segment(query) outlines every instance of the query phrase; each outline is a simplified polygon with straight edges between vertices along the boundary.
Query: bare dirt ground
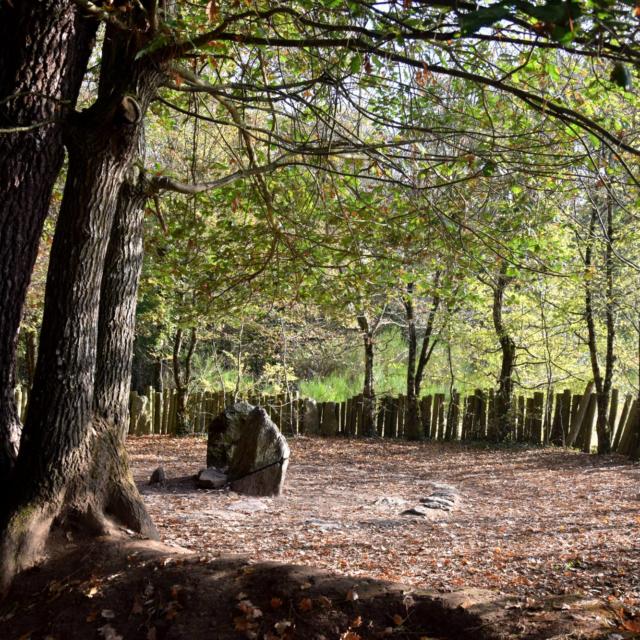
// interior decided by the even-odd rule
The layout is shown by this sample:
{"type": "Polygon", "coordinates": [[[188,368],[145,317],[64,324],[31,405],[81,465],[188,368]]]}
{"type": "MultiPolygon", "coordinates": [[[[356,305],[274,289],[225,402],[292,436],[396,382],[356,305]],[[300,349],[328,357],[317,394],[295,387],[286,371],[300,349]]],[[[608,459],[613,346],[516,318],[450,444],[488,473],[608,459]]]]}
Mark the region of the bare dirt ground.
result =
{"type": "Polygon", "coordinates": [[[606,599],[613,596],[631,607],[640,606],[640,466],[617,456],[598,457],[556,449],[500,449],[447,444],[331,440],[300,438],[290,440],[292,451],[284,498],[248,500],[234,493],[196,490],[187,477],[205,465],[205,439],[180,440],[157,437],[130,438],[129,448],[136,477],[164,541],[210,554],[244,553],[252,560],[271,560],[316,566],[335,572],[401,582],[420,588],[442,591],[479,587],[518,596],[525,605],[549,596],[569,594],[606,599]],[[398,515],[429,494],[433,482],[450,483],[460,491],[463,503],[455,512],[436,521],[398,515]],[[170,479],[166,487],[148,487],[146,481],[156,466],[163,465],[170,479]]]}

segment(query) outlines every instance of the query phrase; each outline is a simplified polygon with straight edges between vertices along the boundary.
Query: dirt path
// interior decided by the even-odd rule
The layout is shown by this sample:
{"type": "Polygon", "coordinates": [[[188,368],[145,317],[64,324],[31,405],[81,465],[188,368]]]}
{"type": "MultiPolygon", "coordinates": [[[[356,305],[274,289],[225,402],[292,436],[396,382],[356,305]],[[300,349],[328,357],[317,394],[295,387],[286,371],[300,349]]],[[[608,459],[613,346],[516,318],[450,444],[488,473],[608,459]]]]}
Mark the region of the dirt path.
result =
{"type": "Polygon", "coordinates": [[[165,543],[185,546],[214,557],[228,553],[245,553],[253,561],[270,560],[311,565],[338,572],[402,582],[420,588],[443,591],[477,587],[516,595],[526,607],[536,600],[566,593],[602,599],[615,596],[631,607],[640,606],[640,466],[617,456],[598,457],[559,450],[491,449],[455,445],[329,440],[301,438],[291,440],[292,455],[285,498],[248,500],[235,494],[195,490],[189,476],[205,465],[205,440],[198,438],[180,440],[156,437],[133,438],[128,442],[135,473],[165,543]],[[458,488],[463,499],[460,509],[436,522],[398,515],[430,492],[432,482],[446,482],[458,488]],[[165,488],[147,487],[146,480],[157,465],[163,465],[171,481],[165,488]]]}

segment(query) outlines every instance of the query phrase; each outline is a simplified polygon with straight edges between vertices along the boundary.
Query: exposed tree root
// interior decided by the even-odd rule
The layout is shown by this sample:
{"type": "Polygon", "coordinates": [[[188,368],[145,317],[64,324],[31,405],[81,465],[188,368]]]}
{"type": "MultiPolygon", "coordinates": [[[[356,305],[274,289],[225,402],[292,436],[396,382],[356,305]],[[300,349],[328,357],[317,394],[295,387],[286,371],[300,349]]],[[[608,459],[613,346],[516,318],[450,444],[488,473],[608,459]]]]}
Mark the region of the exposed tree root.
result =
{"type": "MultiPolygon", "coordinates": [[[[32,566],[42,559],[45,545],[53,525],[88,536],[117,536],[123,534],[123,529],[145,538],[158,539],[158,534],[132,478],[121,432],[115,424],[96,418],[93,427],[93,437],[78,458],[85,461],[74,474],[65,479],[65,485],[43,495],[29,496],[15,502],[8,512],[2,530],[0,550],[0,588],[2,592],[6,591],[17,573],[32,566]]],[[[33,486],[37,492],[37,482],[32,479],[33,486]]]]}

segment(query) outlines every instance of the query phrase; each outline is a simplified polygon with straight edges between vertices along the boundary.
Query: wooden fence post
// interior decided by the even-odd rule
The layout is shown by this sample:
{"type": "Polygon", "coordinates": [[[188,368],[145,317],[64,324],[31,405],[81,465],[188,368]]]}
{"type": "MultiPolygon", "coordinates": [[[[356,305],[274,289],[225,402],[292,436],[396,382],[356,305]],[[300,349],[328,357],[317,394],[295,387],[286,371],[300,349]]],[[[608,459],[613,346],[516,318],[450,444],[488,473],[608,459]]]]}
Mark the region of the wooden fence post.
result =
{"type": "Polygon", "coordinates": [[[524,442],[525,438],[525,412],[526,402],[524,396],[521,395],[517,397],[516,404],[516,431],[515,438],[516,442],[524,442]]]}
{"type": "Polygon", "coordinates": [[[533,410],[533,414],[531,424],[530,440],[532,444],[540,445],[542,443],[542,439],[544,404],[544,393],[535,391],[532,404],[533,410]]]}
{"type": "Polygon", "coordinates": [[[448,407],[447,415],[445,439],[449,441],[458,439],[458,429],[460,410],[460,394],[454,389],[452,392],[448,407]]]}
{"type": "Polygon", "coordinates": [[[488,389],[488,396],[487,403],[488,407],[487,412],[487,439],[493,442],[497,441],[498,432],[495,411],[495,392],[493,388],[488,389]]]}
{"type": "Polygon", "coordinates": [[[613,439],[615,432],[619,401],[619,393],[618,389],[612,389],[611,394],[609,411],[608,418],[608,424],[611,441],[613,439]]]}
{"type": "Polygon", "coordinates": [[[420,416],[423,436],[427,439],[431,438],[430,437],[431,413],[432,399],[432,395],[427,395],[422,398],[420,402],[420,416]]]}
{"type": "Polygon", "coordinates": [[[620,418],[617,427],[613,441],[612,450],[617,452],[619,449],[620,442],[633,401],[633,397],[627,393],[620,418]]]}
{"type": "Polygon", "coordinates": [[[438,427],[439,405],[441,398],[441,394],[434,394],[433,397],[432,409],[430,429],[430,440],[437,440],[438,436],[438,427]]]}
{"type": "Polygon", "coordinates": [[[578,433],[575,443],[584,453],[589,453],[591,448],[591,443],[593,432],[593,425],[597,407],[597,396],[595,393],[591,393],[589,399],[586,412],[578,433]]]}
{"type": "Polygon", "coordinates": [[[464,409],[462,427],[461,440],[471,440],[473,436],[473,432],[474,416],[473,416],[475,405],[475,396],[466,396],[464,400],[464,409]]]}
{"type": "Polygon", "coordinates": [[[584,393],[579,403],[575,413],[572,419],[566,445],[569,447],[573,447],[578,437],[581,427],[586,415],[590,401],[591,394],[595,383],[592,381],[587,384],[584,393]]]}
{"type": "Polygon", "coordinates": [[[445,394],[439,394],[440,400],[438,404],[437,427],[437,436],[439,440],[444,440],[445,436],[445,394]]]}
{"type": "Polygon", "coordinates": [[[153,434],[160,434],[162,425],[162,396],[161,392],[154,391],[152,396],[153,402],[153,434]]]}
{"type": "Polygon", "coordinates": [[[472,439],[477,440],[481,440],[485,438],[486,432],[486,400],[484,391],[481,389],[476,389],[474,393],[475,404],[473,414],[474,422],[472,432],[472,439]]]}
{"type": "Polygon", "coordinates": [[[379,402],[376,418],[376,431],[379,437],[383,437],[386,406],[385,404],[386,398],[383,397],[379,402]]]}

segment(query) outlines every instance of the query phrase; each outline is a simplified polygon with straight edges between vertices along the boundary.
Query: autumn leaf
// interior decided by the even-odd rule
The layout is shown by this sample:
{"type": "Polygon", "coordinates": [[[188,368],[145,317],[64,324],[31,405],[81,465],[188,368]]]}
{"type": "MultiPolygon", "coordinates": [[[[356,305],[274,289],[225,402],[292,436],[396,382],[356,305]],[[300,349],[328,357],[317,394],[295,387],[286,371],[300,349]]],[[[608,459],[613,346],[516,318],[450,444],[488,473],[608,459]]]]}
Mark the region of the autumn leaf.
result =
{"type": "Polygon", "coordinates": [[[283,600],[277,597],[273,597],[272,599],[271,597],[270,605],[272,609],[276,609],[280,608],[283,604],[283,600]]]}
{"type": "Polygon", "coordinates": [[[311,598],[306,597],[308,598],[303,598],[298,604],[298,609],[302,612],[306,612],[310,611],[313,607],[312,601],[311,598]]]}
{"type": "Polygon", "coordinates": [[[247,618],[251,619],[255,619],[260,617],[263,615],[261,610],[253,605],[250,600],[244,600],[238,603],[237,607],[247,618]]]}
{"type": "Polygon", "coordinates": [[[209,0],[206,9],[208,18],[210,22],[216,22],[219,17],[219,8],[217,0],[209,0]]]}
{"type": "Polygon", "coordinates": [[[144,610],[143,607],[142,600],[139,594],[134,595],[134,601],[132,607],[131,613],[135,615],[136,614],[142,614],[144,610]]]}
{"type": "Polygon", "coordinates": [[[88,598],[92,598],[97,594],[99,590],[97,586],[93,586],[85,592],[86,597],[88,598]]]}
{"type": "Polygon", "coordinates": [[[340,636],[340,640],[362,640],[362,637],[357,633],[350,630],[349,630],[340,636]]]}
{"type": "Polygon", "coordinates": [[[640,618],[635,620],[624,620],[621,625],[625,630],[633,632],[640,632],[640,618]]]}
{"type": "Polygon", "coordinates": [[[108,624],[98,629],[98,633],[106,640],[123,640],[123,636],[119,635],[116,631],[111,625],[108,624]]]}
{"type": "Polygon", "coordinates": [[[401,626],[404,622],[405,621],[403,617],[401,615],[397,614],[396,613],[393,617],[393,621],[396,626],[401,626]]]}
{"type": "Polygon", "coordinates": [[[274,624],[274,626],[275,630],[281,635],[286,631],[292,626],[292,622],[289,620],[282,620],[274,624]]]}
{"type": "Polygon", "coordinates": [[[178,614],[178,613],[177,609],[173,606],[169,606],[165,615],[165,619],[168,620],[172,620],[176,618],[178,614]]]}

